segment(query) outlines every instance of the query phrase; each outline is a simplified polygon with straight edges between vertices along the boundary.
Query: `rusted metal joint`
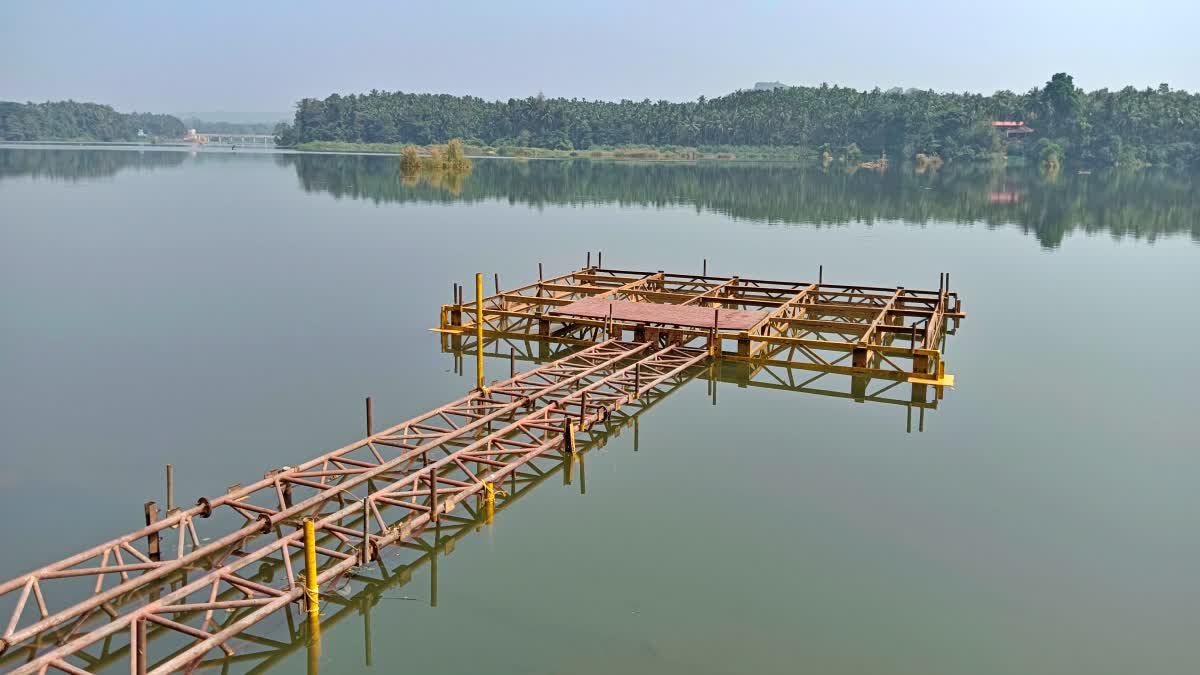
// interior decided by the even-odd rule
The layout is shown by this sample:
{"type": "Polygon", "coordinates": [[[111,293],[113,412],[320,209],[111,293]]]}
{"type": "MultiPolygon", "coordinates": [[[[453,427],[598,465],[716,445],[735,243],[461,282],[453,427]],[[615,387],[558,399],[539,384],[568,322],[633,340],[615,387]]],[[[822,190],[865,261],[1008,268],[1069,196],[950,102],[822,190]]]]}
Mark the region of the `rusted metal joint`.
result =
{"type": "Polygon", "coordinates": [[[268,514],[259,514],[256,520],[261,523],[260,530],[263,534],[268,534],[272,532],[274,528],[274,525],[271,518],[268,514]]]}
{"type": "Polygon", "coordinates": [[[210,517],[213,511],[211,503],[207,497],[201,497],[196,502],[197,506],[201,507],[200,515],[205,518],[210,517]]]}

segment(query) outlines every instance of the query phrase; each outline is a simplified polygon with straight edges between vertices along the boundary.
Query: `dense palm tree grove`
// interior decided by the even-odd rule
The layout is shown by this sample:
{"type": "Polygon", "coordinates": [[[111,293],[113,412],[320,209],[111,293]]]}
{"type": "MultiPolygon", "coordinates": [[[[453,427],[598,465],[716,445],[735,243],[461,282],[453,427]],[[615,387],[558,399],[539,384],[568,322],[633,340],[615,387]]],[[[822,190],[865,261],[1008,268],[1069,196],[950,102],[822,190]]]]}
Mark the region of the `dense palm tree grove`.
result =
{"type": "Polygon", "coordinates": [[[301,100],[293,124],[277,127],[278,140],[285,146],[315,141],[434,144],[458,137],[473,145],[584,149],[599,146],[647,145],[696,147],[763,146],[839,149],[855,144],[867,157],[884,152],[905,157],[936,154],[948,160],[989,158],[1017,148],[1008,148],[990,122],[997,120],[1024,121],[1036,131],[1018,150],[1043,159],[1048,152],[1086,163],[1200,165],[1200,96],[1167,88],[1082,92],[1068,75],[1057,74],[1043,87],[1021,94],[1003,91],[988,95],[911,90],[863,91],[836,86],[790,87],[759,91],[739,91],[722,97],[679,103],[649,100],[612,102],[542,97],[489,101],[476,97],[375,91],[365,94],[301,100]]]}
{"type": "Polygon", "coordinates": [[[14,141],[53,140],[80,140],[113,141],[134,139],[141,130],[147,136],[174,139],[183,137],[186,132],[184,125],[178,118],[170,115],[143,113],[119,113],[110,106],[72,101],[33,103],[0,102],[0,139],[14,141]]]}

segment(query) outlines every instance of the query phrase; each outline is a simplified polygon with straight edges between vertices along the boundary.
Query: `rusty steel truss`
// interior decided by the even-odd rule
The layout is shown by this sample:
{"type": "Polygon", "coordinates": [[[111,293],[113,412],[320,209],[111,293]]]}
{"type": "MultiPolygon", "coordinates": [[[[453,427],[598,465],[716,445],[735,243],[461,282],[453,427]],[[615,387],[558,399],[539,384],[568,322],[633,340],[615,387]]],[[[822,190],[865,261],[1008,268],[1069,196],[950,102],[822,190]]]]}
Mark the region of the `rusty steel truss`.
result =
{"type": "Polygon", "coordinates": [[[718,357],[737,361],[939,386],[953,386],[953,376],[946,373],[940,344],[965,316],[958,293],[949,290],[949,274],[941,274],[937,291],[811,282],[790,282],[731,277],[612,269],[588,266],[573,272],[501,292],[483,298],[481,318],[474,302],[464,302],[461,287],[455,287],[454,302],[442,306],[439,331],[450,336],[473,335],[481,322],[485,339],[536,340],[582,345],[613,337],[709,349],[718,357]]]}
{"type": "Polygon", "coordinates": [[[485,386],[481,377],[470,394],[398,425],[374,432],[368,400],[366,437],[300,464],[268,471],[261,480],[159,515],[154,502],[145,504],[146,526],[0,584],[0,665],[14,673],[92,673],[127,659],[132,674],[172,672],[210,665],[271,660],[291,647],[249,631],[252,626],[280,612],[296,636],[291,606],[305,602],[302,563],[305,519],[314,521],[318,544],[317,583],[324,588],[358,582],[377,589],[390,583],[384,549],[416,551],[435,565],[437,551],[560,467],[569,482],[577,451],[632,423],[636,450],[637,416],[692,377],[707,373],[715,403],[717,381],[906,405],[925,413],[954,381],[945,371],[942,345],[965,315],[944,274],[936,291],[780,281],[609,269],[589,264],[560,277],[540,281],[504,292],[464,304],[461,288],[441,311],[442,348],[457,355],[482,355],[510,344],[511,377],[485,386]],[[849,375],[855,384],[849,393],[817,388],[811,384],[827,374],[849,375]],[[883,395],[902,382],[913,386],[907,402],[883,395]],[[549,361],[523,373],[516,372],[518,345],[524,360],[549,361]],[[234,654],[232,645],[273,645],[277,649],[234,654]],[[873,378],[891,382],[872,393],[866,388],[873,378]],[[792,370],[820,371],[798,382],[792,370]],[[939,396],[927,401],[930,385],[939,396]]]}
{"type": "Polygon", "coordinates": [[[161,520],[0,585],[0,598],[16,598],[2,637],[5,650],[22,655],[12,673],[89,672],[88,648],[105,649],[113,638],[127,640],[132,672],[166,673],[189,668],[251,626],[304,597],[295,558],[302,552],[302,519],[314,518],[321,541],[319,583],[326,586],[379,559],[381,548],[412,542],[466,501],[484,499],[545,456],[576,451],[578,435],[638,408],[641,402],[661,397],[693,375],[709,354],[701,350],[608,340],[480,391],[296,466],[268,472],[262,480],[215,498],[202,498],[193,508],[172,510],[161,520]],[[255,580],[264,566],[283,570],[282,587],[255,580]],[[148,638],[151,627],[174,638],[153,643],[148,638]],[[65,583],[86,578],[87,585],[65,583]],[[161,644],[165,654],[150,653],[161,644]]]}

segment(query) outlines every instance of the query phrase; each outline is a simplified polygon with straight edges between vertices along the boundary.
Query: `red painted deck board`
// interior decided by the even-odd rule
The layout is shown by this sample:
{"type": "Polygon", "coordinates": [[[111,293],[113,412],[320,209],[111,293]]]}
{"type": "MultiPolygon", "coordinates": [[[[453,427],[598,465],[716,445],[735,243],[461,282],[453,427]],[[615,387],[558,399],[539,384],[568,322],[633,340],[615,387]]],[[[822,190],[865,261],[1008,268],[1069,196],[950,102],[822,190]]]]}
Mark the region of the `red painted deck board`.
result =
{"type": "MultiPolygon", "coordinates": [[[[713,328],[715,308],[707,307],[612,300],[601,298],[586,298],[552,310],[550,315],[601,319],[608,318],[610,307],[614,321],[667,325],[698,328],[713,328]]],[[[750,329],[770,313],[765,310],[723,309],[719,310],[719,329],[737,331],[750,329]]]]}

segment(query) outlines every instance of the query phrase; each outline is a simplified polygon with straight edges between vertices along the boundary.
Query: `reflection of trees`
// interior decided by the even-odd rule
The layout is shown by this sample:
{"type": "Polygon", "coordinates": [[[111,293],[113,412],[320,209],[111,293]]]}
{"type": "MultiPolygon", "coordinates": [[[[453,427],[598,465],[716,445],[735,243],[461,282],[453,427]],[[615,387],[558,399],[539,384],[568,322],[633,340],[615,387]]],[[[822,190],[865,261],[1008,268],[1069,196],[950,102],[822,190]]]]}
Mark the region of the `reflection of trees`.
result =
{"type": "Polygon", "coordinates": [[[992,226],[1016,225],[1048,247],[1055,247],[1073,230],[1151,239],[1168,234],[1189,234],[1200,242],[1200,180],[1193,176],[1156,172],[1105,171],[1089,175],[1063,174],[1050,182],[1037,171],[978,165],[948,167],[920,174],[905,168],[882,173],[825,171],[818,166],[773,164],[673,163],[633,163],[578,161],[479,161],[457,195],[426,184],[402,185],[395,157],[290,155],[279,159],[294,166],[304,189],[378,202],[442,202],[498,199],[535,206],[551,204],[636,204],[644,206],[688,205],[742,219],[773,223],[824,225],[898,220],[920,225],[935,221],[992,226]]]}
{"type": "Polygon", "coordinates": [[[63,149],[26,149],[0,148],[0,179],[21,176],[67,181],[78,181],[111,176],[125,169],[149,170],[177,167],[183,163],[187,155],[183,152],[163,151],[152,151],[138,152],[125,150],[63,149]]]}

